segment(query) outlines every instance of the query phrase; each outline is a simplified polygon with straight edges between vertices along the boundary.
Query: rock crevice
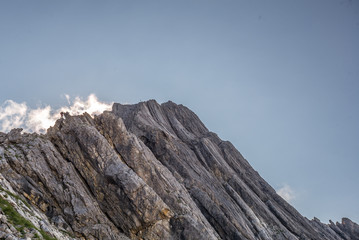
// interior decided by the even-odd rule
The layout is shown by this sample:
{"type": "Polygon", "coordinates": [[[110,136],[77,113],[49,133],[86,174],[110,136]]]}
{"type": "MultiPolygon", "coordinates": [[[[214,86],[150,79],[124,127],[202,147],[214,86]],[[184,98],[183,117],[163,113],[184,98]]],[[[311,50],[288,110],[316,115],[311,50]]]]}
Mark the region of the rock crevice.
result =
{"type": "MultiPolygon", "coordinates": [[[[65,118],[59,119],[44,135],[21,133],[21,129],[14,129],[8,134],[0,133],[0,148],[1,200],[6,201],[4,192],[9,191],[30,206],[27,211],[36,212],[41,220],[47,224],[51,236],[58,239],[222,239],[258,239],[262,240],[279,239],[359,239],[359,226],[345,217],[341,223],[323,224],[317,219],[310,221],[302,216],[269,186],[234,147],[231,143],[222,140],[214,133],[210,132],[195,114],[186,107],[170,102],[159,104],[153,100],[132,105],[123,105],[115,103],[112,110],[94,117],[87,114],[75,117],[65,113],[65,118]]],[[[40,220],[31,219],[35,230],[41,228],[40,220]]],[[[4,229],[10,229],[11,221],[3,220],[4,229]]],[[[22,235],[17,231],[14,236],[22,235]]],[[[16,208],[21,212],[21,207],[16,208]]]]}

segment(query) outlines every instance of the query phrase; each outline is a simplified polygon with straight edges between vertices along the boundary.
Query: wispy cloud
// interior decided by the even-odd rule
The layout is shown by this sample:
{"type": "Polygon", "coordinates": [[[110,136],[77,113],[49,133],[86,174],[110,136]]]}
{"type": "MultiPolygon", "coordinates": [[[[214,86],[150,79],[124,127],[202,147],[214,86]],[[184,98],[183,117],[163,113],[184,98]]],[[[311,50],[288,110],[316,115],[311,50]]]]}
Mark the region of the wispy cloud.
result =
{"type": "Polygon", "coordinates": [[[277,194],[279,195],[285,200],[290,203],[291,201],[295,199],[296,195],[295,197],[295,192],[293,190],[288,184],[284,184],[283,187],[280,188],[276,190],[277,194]]]}
{"type": "Polygon", "coordinates": [[[113,104],[111,103],[100,102],[94,94],[88,96],[87,100],[83,100],[79,97],[75,97],[73,101],[71,99],[69,95],[65,94],[68,105],[55,110],[50,106],[41,107],[36,109],[30,109],[25,102],[19,103],[9,100],[5,101],[0,108],[0,132],[8,132],[12,129],[21,127],[28,132],[33,132],[44,133],[46,129],[53,125],[60,116],[60,112],[68,112],[72,115],[78,115],[86,112],[90,114],[90,115],[99,114],[106,110],[110,110],[113,104]]]}
{"type": "Polygon", "coordinates": [[[22,126],[26,118],[27,110],[27,106],[25,102],[21,103],[17,103],[11,100],[6,100],[2,106],[0,108],[0,113],[1,131],[6,132],[10,131],[12,128],[16,128],[22,126]]]}

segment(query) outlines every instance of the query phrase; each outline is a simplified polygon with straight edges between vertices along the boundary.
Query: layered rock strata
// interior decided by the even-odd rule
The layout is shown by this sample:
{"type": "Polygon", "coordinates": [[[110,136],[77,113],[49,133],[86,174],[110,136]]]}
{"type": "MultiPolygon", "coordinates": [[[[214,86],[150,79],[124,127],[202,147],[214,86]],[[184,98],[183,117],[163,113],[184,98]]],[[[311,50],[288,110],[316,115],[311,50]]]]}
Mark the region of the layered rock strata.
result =
{"type": "MultiPolygon", "coordinates": [[[[230,142],[223,141],[214,133],[210,132],[193,112],[183,106],[168,102],[160,105],[154,100],[133,105],[114,104],[113,109],[93,118],[86,113],[80,116],[71,116],[67,114],[52,127],[44,135],[21,133],[21,129],[15,129],[7,134],[0,133],[0,175],[1,193],[9,192],[29,205],[25,212],[36,212],[38,217],[32,219],[21,214],[33,224],[25,226],[26,232],[38,231],[37,236],[41,238],[43,233],[58,239],[263,239],[358,239],[359,226],[348,219],[343,219],[342,223],[325,225],[316,219],[310,221],[302,216],[269,186],[234,147],[230,142]]],[[[18,212],[24,212],[13,201],[2,194],[0,197],[4,204],[12,204],[18,212]]],[[[5,215],[4,224],[10,228],[16,222],[3,211],[0,216],[5,215]]],[[[16,236],[27,237],[16,229],[16,236]]]]}

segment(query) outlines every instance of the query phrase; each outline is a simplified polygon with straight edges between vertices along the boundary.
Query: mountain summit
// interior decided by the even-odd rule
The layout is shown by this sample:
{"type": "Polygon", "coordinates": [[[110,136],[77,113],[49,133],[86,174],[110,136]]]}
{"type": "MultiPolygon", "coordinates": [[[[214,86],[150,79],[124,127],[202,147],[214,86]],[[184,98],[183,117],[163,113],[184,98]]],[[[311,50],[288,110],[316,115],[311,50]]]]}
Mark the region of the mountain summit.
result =
{"type": "Polygon", "coordinates": [[[262,179],[230,142],[221,140],[215,133],[210,132],[195,114],[186,107],[170,102],[159,104],[153,100],[132,105],[113,104],[112,110],[93,117],[86,113],[77,117],[66,114],[43,134],[21,133],[21,129],[13,129],[7,134],[0,132],[0,239],[191,239],[259,239],[263,240],[300,239],[359,239],[359,226],[345,217],[341,223],[322,224],[318,219],[308,220],[278,195],[272,187],[262,179]]]}

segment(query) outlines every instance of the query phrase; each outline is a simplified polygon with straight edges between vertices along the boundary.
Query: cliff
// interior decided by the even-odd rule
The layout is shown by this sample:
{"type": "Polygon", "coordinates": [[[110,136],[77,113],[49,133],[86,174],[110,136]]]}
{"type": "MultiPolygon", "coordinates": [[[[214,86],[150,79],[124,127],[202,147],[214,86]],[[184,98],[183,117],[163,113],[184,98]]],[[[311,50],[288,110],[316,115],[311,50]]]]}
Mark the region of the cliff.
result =
{"type": "Polygon", "coordinates": [[[230,142],[222,141],[216,134],[209,131],[194,113],[184,106],[169,102],[160,104],[152,100],[132,105],[114,104],[112,110],[93,117],[85,113],[79,117],[67,114],[56,122],[44,135],[21,133],[21,129],[14,129],[8,134],[0,133],[0,238],[7,239],[29,238],[37,239],[220,239],[359,239],[359,226],[348,219],[343,219],[342,223],[323,224],[318,219],[308,220],[278,195],[272,187],[262,179],[230,142]]]}

